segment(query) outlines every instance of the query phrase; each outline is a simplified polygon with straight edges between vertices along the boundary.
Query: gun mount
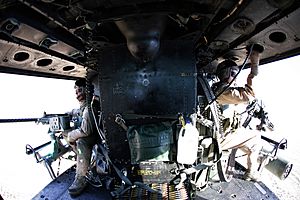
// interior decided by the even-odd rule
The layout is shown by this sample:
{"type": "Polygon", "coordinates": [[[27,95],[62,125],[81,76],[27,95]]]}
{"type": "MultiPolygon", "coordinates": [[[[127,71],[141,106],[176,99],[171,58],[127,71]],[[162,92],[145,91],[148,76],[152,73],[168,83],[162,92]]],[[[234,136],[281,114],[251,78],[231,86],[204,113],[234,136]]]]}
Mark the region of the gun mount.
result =
{"type": "Polygon", "coordinates": [[[62,133],[67,130],[71,128],[70,124],[72,120],[68,114],[48,114],[44,113],[44,117],[35,119],[36,123],[40,123],[49,125],[48,133],[50,137],[50,141],[47,142],[34,148],[28,144],[26,146],[26,154],[29,155],[33,154],[35,158],[37,163],[43,163],[50,175],[52,179],[56,179],[57,175],[56,176],[52,167],[52,162],[53,162],[60,158],[68,152],[69,152],[73,149],[66,143],[62,133]]]}
{"type": "Polygon", "coordinates": [[[245,120],[242,125],[244,128],[248,128],[253,129],[250,125],[252,118],[256,118],[260,120],[260,124],[256,125],[255,130],[261,132],[261,139],[266,142],[266,143],[260,151],[260,165],[257,171],[262,171],[264,167],[269,170],[273,174],[277,177],[282,180],[286,179],[292,170],[293,164],[277,155],[278,151],[287,149],[287,138],[276,138],[269,134],[263,134],[269,131],[274,131],[274,124],[269,120],[268,113],[265,109],[262,102],[259,105],[259,101],[256,99],[249,103],[246,109],[242,114],[247,113],[247,116],[245,120]]]}

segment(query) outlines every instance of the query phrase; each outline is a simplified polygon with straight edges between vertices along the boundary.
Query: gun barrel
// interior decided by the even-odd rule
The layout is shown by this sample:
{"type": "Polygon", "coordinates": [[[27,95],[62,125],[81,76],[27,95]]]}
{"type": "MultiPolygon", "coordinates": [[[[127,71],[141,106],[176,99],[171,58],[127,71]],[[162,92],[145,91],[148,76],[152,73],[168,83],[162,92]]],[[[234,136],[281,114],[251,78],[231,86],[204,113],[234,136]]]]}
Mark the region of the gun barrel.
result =
{"type": "Polygon", "coordinates": [[[0,123],[8,123],[23,122],[29,122],[33,121],[35,122],[39,119],[37,118],[22,118],[18,119],[0,119],[0,123]]]}

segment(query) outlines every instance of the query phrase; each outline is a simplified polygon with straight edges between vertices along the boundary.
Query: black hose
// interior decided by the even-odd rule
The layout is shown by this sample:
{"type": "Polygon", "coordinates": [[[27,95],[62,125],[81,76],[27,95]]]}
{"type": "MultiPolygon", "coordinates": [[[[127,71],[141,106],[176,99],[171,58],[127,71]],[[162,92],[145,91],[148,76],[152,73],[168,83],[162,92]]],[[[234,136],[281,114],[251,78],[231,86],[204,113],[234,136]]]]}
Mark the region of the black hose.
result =
{"type": "MultiPolygon", "coordinates": [[[[105,143],[105,136],[103,132],[99,127],[97,121],[98,121],[93,108],[94,108],[94,103],[93,105],[94,99],[94,87],[93,85],[87,77],[86,75],[86,99],[88,110],[89,115],[92,122],[92,127],[96,128],[97,131],[100,137],[101,141],[101,143],[105,143]]],[[[99,110],[98,108],[97,110],[99,110]]]]}

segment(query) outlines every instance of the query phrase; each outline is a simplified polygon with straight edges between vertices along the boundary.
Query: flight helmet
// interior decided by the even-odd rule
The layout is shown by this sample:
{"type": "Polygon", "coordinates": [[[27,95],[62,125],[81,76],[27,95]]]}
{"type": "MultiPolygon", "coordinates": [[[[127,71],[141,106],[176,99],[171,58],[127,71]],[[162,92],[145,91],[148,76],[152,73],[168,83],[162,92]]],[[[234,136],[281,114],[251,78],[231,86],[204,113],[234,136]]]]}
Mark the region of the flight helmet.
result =
{"type": "Polygon", "coordinates": [[[224,61],[220,63],[217,67],[216,74],[220,80],[225,82],[231,77],[233,77],[238,73],[239,69],[237,65],[234,61],[230,60],[224,60],[224,61]]]}

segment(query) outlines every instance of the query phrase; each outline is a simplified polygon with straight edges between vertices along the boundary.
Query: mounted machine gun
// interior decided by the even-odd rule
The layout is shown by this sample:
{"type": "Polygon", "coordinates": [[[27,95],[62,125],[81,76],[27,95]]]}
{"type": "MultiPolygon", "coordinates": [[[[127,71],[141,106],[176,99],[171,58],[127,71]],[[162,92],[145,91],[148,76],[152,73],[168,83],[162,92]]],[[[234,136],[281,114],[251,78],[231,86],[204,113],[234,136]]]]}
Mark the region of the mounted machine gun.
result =
{"type": "Polygon", "coordinates": [[[68,114],[46,114],[45,111],[43,117],[39,118],[34,118],[12,119],[0,119],[0,123],[21,122],[28,122],[32,121],[38,124],[40,123],[44,125],[49,125],[48,134],[51,140],[47,142],[36,147],[33,147],[27,143],[26,148],[26,154],[29,155],[33,154],[35,158],[37,163],[43,163],[47,169],[52,179],[54,179],[58,176],[53,172],[52,163],[58,159],[59,159],[65,154],[73,150],[67,143],[63,137],[62,133],[66,130],[71,129],[71,123],[73,124],[72,126],[76,127],[79,123],[79,119],[75,116],[71,116],[68,114]]]}
{"type": "Polygon", "coordinates": [[[62,135],[63,131],[67,130],[71,128],[70,123],[72,122],[76,123],[76,119],[75,121],[69,114],[47,114],[45,112],[43,117],[36,120],[36,123],[40,123],[49,125],[48,133],[50,137],[50,141],[47,142],[39,146],[34,148],[28,144],[26,146],[26,154],[30,155],[33,154],[37,162],[38,163],[42,162],[47,169],[52,179],[54,179],[58,176],[56,176],[52,167],[52,162],[56,161],[56,160],[61,158],[66,153],[71,151],[72,149],[67,143],[62,135]],[[45,152],[41,150],[47,149],[45,152]]]}
{"type": "Polygon", "coordinates": [[[270,121],[268,117],[268,113],[266,112],[262,102],[260,103],[256,98],[247,106],[245,111],[241,114],[247,113],[246,119],[242,125],[244,128],[248,128],[260,131],[261,133],[261,139],[266,142],[267,145],[263,145],[263,147],[260,151],[260,165],[257,171],[262,171],[264,167],[267,169],[277,177],[282,180],[286,179],[292,170],[293,164],[278,156],[277,154],[279,150],[283,150],[287,149],[287,139],[283,138],[278,139],[273,136],[269,134],[264,134],[270,131],[274,131],[274,124],[270,121]],[[251,127],[250,123],[253,118],[259,119],[259,124],[257,124],[255,128],[251,127]]]}

